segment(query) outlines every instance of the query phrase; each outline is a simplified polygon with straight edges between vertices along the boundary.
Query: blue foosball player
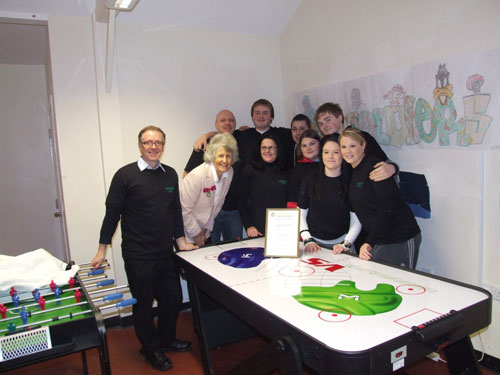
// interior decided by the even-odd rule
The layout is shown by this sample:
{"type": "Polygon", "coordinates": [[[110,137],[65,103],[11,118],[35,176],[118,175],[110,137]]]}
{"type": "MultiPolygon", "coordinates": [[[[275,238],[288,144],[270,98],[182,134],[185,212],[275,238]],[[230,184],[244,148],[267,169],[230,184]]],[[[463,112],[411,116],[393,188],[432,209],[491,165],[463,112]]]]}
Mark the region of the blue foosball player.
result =
{"type": "Polygon", "coordinates": [[[56,304],[59,305],[61,304],[60,298],[61,292],[61,290],[59,286],[56,286],[54,291],[55,297],[56,295],[57,300],[56,304]]]}
{"type": "Polygon", "coordinates": [[[28,317],[28,313],[23,305],[21,312],[20,313],[21,320],[22,318],[23,325],[27,324],[28,317]]]}

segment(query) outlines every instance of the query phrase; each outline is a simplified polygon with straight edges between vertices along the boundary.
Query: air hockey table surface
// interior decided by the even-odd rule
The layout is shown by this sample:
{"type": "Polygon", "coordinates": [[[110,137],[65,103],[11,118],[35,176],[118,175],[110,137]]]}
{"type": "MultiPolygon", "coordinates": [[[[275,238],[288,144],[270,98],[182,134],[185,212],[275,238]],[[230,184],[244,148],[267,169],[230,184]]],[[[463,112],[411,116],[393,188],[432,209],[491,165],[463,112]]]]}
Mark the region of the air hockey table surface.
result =
{"type": "MultiPolygon", "coordinates": [[[[413,362],[434,350],[450,348],[459,341],[458,352],[472,350],[469,335],[487,326],[491,321],[491,295],[481,288],[419,272],[371,261],[364,261],[348,254],[335,255],[329,250],[323,249],[316,253],[301,253],[300,258],[263,258],[264,237],[205,247],[194,251],[176,253],[191,287],[189,292],[203,291],[270,340],[288,335],[299,350],[301,361],[320,373],[327,373],[335,366],[337,374],[379,374],[390,373],[413,362]]],[[[206,372],[211,373],[210,361],[205,359],[206,372]]],[[[452,359],[454,350],[445,353],[452,359]]],[[[192,301],[196,305],[196,296],[191,296],[192,301]]],[[[449,367],[453,374],[453,362],[449,367]]],[[[475,359],[470,359],[474,367],[475,359]]]]}

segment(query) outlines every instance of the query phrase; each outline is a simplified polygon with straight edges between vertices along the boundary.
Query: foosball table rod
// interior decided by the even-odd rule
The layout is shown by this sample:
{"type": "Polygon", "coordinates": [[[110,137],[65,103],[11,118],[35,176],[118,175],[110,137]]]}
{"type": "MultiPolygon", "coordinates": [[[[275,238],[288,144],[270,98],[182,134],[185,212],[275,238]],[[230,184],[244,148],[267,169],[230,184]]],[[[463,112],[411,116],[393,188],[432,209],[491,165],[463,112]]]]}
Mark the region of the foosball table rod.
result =
{"type": "MultiPolygon", "coordinates": [[[[17,333],[21,330],[28,328],[28,329],[37,327],[43,324],[64,319],[72,319],[76,316],[93,313],[93,310],[90,309],[83,311],[55,317],[48,319],[36,322],[36,325],[28,324],[21,325],[15,328],[17,329],[12,333],[17,333]]],[[[133,305],[138,301],[134,298],[124,300],[115,304],[99,307],[100,310],[111,308],[119,308],[133,305]]],[[[0,333],[9,332],[8,328],[0,331],[0,333]]],[[[88,303],[86,302],[81,302],[80,304],[88,303]]],[[[77,303],[72,306],[78,305],[77,303]]],[[[55,310],[60,308],[56,308],[55,310]]]]}
{"type": "Polygon", "coordinates": [[[91,296],[95,294],[100,294],[106,292],[118,290],[124,289],[128,289],[130,287],[127,285],[123,285],[114,287],[110,288],[104,289],[99,289],[88,292],[88,295],[91,296]]]}

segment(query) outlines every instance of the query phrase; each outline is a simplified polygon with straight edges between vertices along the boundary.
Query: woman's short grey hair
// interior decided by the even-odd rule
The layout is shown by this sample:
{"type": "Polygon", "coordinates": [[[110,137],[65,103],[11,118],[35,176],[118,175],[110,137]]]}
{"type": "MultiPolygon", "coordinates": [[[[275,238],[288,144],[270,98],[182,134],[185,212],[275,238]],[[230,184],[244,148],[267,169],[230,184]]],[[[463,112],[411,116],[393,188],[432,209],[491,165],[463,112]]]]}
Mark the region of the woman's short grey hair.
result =
{"type": "Polygon", "coordinates": [[[204,154],[204,162],[210,163],[214,161],[216,152],[218,148],[223,147],[227,151],[232,153],[232,164],[237,162],[239,157],[238,152],[237,142],[235,138],[231,135],[226,133],[220,133],[211,138],[211,139],[204,154]]]}

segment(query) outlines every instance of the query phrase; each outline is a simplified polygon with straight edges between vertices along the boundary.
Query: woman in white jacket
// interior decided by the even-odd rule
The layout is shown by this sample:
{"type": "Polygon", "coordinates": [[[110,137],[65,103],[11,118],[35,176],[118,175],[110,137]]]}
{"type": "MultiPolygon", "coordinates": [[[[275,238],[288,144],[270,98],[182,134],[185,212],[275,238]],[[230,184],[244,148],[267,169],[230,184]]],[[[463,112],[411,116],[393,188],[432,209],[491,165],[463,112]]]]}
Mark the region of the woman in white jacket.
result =
{"type": "Polygon", "coordinates": [[[232,166],[238,159],[238,151],[236,139],[230,134],[221,133],[211,138],[204,155],[204,163],[193,170],[184,178],[180,190],[180,197],[182,208],[185,235],[189,242],[193,241],[201,247],[207,243],[213,228],[214,220],[222,207],[233,176],[232,166]]]}

